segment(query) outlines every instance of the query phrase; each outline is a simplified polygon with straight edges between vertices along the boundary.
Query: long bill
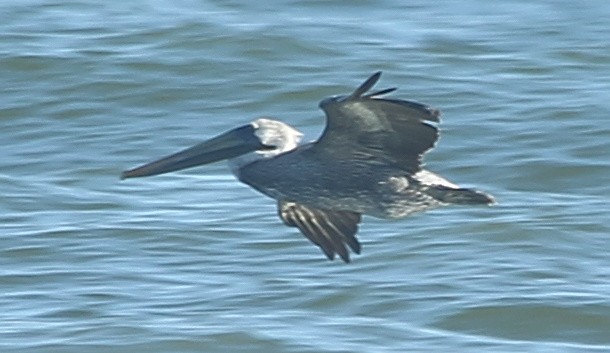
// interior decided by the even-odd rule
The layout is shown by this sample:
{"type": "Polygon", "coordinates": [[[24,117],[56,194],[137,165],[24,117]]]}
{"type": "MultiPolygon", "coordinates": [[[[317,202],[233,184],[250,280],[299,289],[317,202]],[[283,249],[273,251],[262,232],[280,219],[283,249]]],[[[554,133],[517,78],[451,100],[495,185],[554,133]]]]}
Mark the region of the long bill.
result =
{"type": "Polygon", "coordinates": [[[255,134],[254,126],[250,125],[246,125],[227,132],[211,139],[176,153],[126,171],[121,174],[121,179],[150,176],[157,175],[215,162],[236,157],[256,150],[270,148],[267,146],[263,145],[255,134]]]}

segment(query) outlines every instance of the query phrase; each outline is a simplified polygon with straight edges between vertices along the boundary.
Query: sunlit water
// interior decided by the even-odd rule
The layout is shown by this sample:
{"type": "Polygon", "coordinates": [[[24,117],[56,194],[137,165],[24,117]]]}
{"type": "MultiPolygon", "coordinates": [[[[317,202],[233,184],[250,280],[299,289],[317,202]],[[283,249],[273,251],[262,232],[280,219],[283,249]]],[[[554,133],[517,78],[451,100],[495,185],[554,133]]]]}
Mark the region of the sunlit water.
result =
{"type": "Polygon", "coordinates": [[[4,352],[355,352],[462,351],[573,352],[610,350],[610,157],[610,45],[610,6],[604,1],[464,1],[460,2],[344,1],[110,1],[23,1],[0,5],[0,148],[0,350],[4,352]],[[401,87],[393,96],[424,102],[443,110],[442,140],[426,158],[427,167],[456,182],[492,193],[500,203],[492,208],[445,208],[392,223],[365,217],[359,234],[364,250],[350,265],[330,261],[293,228],[285,227],[276,215],[275,203],[234,180],[223,163],[147,179],[118,181],[121,170],[191,145],[260,116],[278,117],[302,130],[314,140],[323,128],[323,114],[316,106],[323,97],[349,92],[377,69],[385,72],[378,87],[401,87]]]}

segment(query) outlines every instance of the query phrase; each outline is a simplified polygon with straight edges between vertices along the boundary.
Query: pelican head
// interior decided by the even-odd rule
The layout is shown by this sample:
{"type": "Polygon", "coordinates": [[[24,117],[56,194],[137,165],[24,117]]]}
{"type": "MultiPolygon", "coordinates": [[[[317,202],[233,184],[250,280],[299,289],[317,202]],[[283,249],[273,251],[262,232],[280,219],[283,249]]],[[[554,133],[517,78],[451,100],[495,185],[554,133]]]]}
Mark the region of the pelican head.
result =
{"type": "Polygon", "coordinates": [[[255,130],[254,133],[263,145],[267,146],[267,148],[254,151],[266,157],[272,157],[292,150],[298,147],[303,135],[302,133],[291,126],[280,121],[264,118],[260,118],[251,123],[255,130]]]}
{"type": "Polygon", "coordinates": [[[157,175],[211,163],[223,160],[230,159],[233,165],[240,166],[254,160],[264,158],[270,158],[295,149],[302,138],[302,133],[290,126],[282,122],[265,118],[260,118],[246,125],[231,130],[194,146],[157,160],[123,172],[120,179],[157,175]]]}

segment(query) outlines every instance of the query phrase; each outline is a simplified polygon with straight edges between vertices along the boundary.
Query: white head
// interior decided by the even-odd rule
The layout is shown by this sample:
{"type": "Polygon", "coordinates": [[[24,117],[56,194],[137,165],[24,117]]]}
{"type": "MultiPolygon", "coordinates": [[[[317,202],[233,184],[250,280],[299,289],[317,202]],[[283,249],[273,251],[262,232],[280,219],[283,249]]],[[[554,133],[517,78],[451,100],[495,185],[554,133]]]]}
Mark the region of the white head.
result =
{"type": "Polygon", "coordinates": [[[269,149],[260,149],[255,151],[256,153],[261,155],[265,158],[272,157],[295,149],[301,141],[303,134],[289,125],[279,121],[264,118],[260,118],[251,123],[255,130],[254,134],[256,135],[262,144],[269,147],[269,149]]]}
{"type": "Polygon", "coordinates": [[[290,151],[296,149],[303,135],[301,132],[282,122],[265,118],[260,118],[250,123],[254,130],[254,135],[264,147],[255,150],[251,153],[244,154],[233,158],[229,160],[229,165],[234,175],[239,175],[239,169],[244,166],[259,160],[264,159],[271,158],[290,151]]]}

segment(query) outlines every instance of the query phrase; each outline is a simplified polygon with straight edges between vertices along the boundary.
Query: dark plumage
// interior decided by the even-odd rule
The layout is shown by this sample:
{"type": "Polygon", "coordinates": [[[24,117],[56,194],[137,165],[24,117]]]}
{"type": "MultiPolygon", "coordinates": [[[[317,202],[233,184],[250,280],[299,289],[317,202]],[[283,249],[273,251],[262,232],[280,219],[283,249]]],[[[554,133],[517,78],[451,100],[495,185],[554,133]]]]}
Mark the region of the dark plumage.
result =
{"type": "Polygon", "coordinates": [[[298,145],[302,134],[285,123],[268,119],[259,119],[246,126],[235,129],[188,149],[123,173],[123,178],[153,175],[231,158],[232,169],[238,179],[264,194],[277,200],[279,216],[286,225],[299,228],[308,239],[321,248],[331,261],[337,253],[346,263],[350,261],[348,248],[359,254],[362,247],[355,236],[363,213],[382,218],[402,218],[412,213],[447,204],[493,204],[493,197],[480,191],[460,187],[421,167],[421,156],[434,146],[439,136],[437,126],[440,114],[438,110],[412,101],[382,98],[386,94],[393,92],[395,87],[366,94],[380,78],[381,72],[377,72],[369,78],[350,95],[326,98],[318,105],[326,113],[327,125],[319,140],[308,144],[298,145]]]}

